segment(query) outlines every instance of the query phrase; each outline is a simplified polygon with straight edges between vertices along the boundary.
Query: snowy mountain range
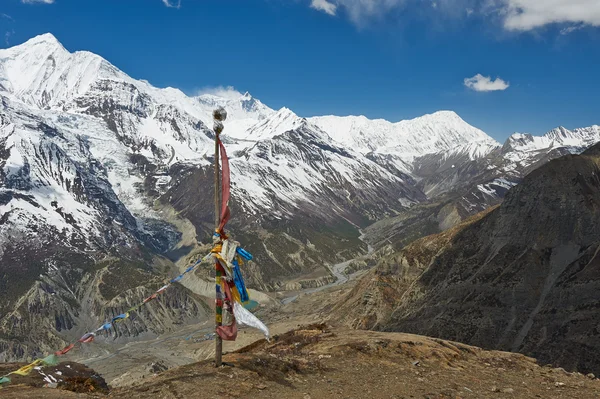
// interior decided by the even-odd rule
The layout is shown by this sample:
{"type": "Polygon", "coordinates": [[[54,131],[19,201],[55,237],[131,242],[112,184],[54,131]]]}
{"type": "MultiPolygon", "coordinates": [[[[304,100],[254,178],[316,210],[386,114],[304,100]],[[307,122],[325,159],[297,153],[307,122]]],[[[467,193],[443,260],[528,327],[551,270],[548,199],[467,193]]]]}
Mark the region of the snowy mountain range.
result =
{"type": "MultiPolygon", "coordinates": [[[[10,313],[0,319],[0,332],[32,327],[33,321],[24,322],[22,317],[32,302],[45,309],[61,309],[60,328],[67,331],[81,322],[77,305],[92,294],[97,318],[121,310],[116,304],[130,301],[101,285],[126,269],[139,271],[139,259],[173,269],[183,268],[209,241],[213,227],[211,158],[214,145],[211,110],[220,105],[229,111],[223,138],[230,155],[232,178],[232,231],[256,257],[257,263],[249,266],[251,286],[265,290],[320,284],[331,276],[327,266],[360,254],[368,247],[361,240],[360,228],[450,193],[463,205],[459,219],[497,201],[533,167],[562,154],[580,152],[600,139],[599,126],[571,131],[560,127],[541,137],[514,134],[503,146],[480,130],[469,125],[451,110],[395,123],[358,116],[302,118],[286,108],[275,111],[246,93],[235,99],[208,95],[191,97],[174,88],[159,89],[144,81],[133,79],[101,57],[87,51],[69,52],[49,33],[0,52],[0,277],[0,314],[10,313]]],[[[150,268],[145,275],[119,287],[140,296],[155,270],[150,268]]],[[[0,357],[17,358],[24,347],[0,341],[0,357]]],[[[148,321],[143,331],[160,328],[148,321]]]]}
{"type": "MultiPolygon", "coordinates": [[[[89,241],[91,235],[103,235],[93,224],[110,216],[110,210],[103,215],[96,205],[78,201],[71,188],[76,177],[75,170],[88,171],[94,166],[102,170],[89,174],[104,180],[101,192],[114,196],[108,202],[122,206],[124,214],[136,215],[138,220],[123,224],[130,231],[145,229],[140,217],[152,215],[152,208],[137,192],[148,175],[133,170],[132,155],[143,158],[162,171],[177,162],[187,162],[199,166],[208,165],[212,149],[211,112],[217,106],[225,106],[229,112],[226,134],[230,137],[229,150],[235,155],[232,161],[234,196],[243,200],[243,209],[253,212],[270,208],[277,217],[293,211],[299,201],[310,203],[321,187],[330,179],[359,188],[364,185],[387,184],[404,185],[403,177],[395,176],[365,156],[368,150],[376,154],[408,156],[398,162],[409,162],[417,156],[436,151],[445,151],[475,142],[482,143],[474,155],[479,155],[495,143],[482,132],[469,126],[454,113],[444,112],[397,124],[362,119],[357,126],[344,135],[344,123],[331,131],[335,141],[322,129],[332,123],[330,118],[307,120],[284,108],[276,112],[247,94],[233,100],[207,95],[190,98],[177,89],[158,89],[143,81],[136,81],[97,55],[85,51],[70,53],[49,33],[32,39],[24,44],[0,52],[0,88],[5,106],[3,113],[3,144],[10,155],[2,162],[8,188],[21,176],[30,188],[28,192],[40,206],[37,212],[29,211],[39,223],[45,222],[61,231],[69,231],[89,241]],[[323,153],[319,164],[300,159],[290,162],[290,148],[282,148],[298,135],[277,136],[300,129],[311,134],[307,141],[323,152],[323,143],[337,143],[343,150],[323,153]],[[45,147],[44,155],[59,150],[60,156],[33,163],[39,146],[45,147]],[[63,217],[56,217],[52,203],[69,211],[71,224],[63,217]],[[374,131],[373,140],[378,145],[361,146],[366,134],[374,131]],[[417,138],[424,132],[430,137],[426,142],[417,138]],[[420,130],[411,136],[411,124],[420,130]],[[283,151],[277,158],[268,159],[278,151],[283,151]],[[273,209],[276,202],[283,206],[281,210],[273,209]],[[375,178],[364,179],[367,173],[375,178]]],[[[417,192],[392,200],[389,206],[413,203],[424,199],[417,192]]],[[[20,215],[25,207],[22,200],[14,199],[4,205],[20,215]]],[[[157,180],[158,189],[168,184],[169,176],[163,176],[157,180]]],[[[406,173],[410,168],[395,165],[406,173]]]]}

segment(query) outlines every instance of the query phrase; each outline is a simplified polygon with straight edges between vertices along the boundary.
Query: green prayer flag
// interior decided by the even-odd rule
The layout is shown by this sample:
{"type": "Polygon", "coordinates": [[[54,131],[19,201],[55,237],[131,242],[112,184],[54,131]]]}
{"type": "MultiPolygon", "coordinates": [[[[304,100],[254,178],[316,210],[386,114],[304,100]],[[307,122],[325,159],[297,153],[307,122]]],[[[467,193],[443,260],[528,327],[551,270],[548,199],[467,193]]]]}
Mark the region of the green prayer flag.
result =
{"type": "Polygon", "coordinates": [[[46,366],[55,366],[59,364],[59,361],[58,357],[54,354],[52,354],[43,359],[42,358],[42,363],[46,366]]]}

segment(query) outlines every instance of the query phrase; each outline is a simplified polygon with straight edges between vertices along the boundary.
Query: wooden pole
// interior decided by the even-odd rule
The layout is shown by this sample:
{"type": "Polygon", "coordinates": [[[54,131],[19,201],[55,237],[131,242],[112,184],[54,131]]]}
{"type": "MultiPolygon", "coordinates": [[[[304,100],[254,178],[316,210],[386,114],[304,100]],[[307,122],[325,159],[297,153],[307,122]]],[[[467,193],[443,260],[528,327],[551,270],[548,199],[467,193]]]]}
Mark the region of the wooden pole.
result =
{"type": "MultiPolygon", "coordinates": [[[[219,230],[220,220],[221,203],[220,174],[219,149],[219,136],[223,129],[221,109],[216,109],[213,114],[214,119],[215,145],[214,178],[214,184],[215,190],[214,194],[215,208],[215,231],[219,230]]],[[[218,327],[222,325],[222,306],[223,296],[220,289],[221,277],[222,277],[221,268],[218,261],[216,261],[215,268],[215,295],[215,333],[218,327]]],[[[219,368],[222,364],[222,338],[216,333],[215,344],[215,366],[219,368]]]]}

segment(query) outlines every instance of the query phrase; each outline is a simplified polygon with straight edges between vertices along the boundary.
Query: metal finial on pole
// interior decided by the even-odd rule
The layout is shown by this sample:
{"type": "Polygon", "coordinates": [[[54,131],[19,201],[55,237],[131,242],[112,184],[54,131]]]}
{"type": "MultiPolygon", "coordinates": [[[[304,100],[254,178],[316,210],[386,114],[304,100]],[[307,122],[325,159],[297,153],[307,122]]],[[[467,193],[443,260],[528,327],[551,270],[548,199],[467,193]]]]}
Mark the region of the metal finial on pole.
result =
{"type": "MultiPolygon", "coordinates": [[[[215,133],[215,150],[214,173],[214,183],[215,189],[214,193],[215,207],[215,232],[219,233],[221,205],[220,175],[219,148],[219,136],[224,128],[223,122],[227,116],[227,112],[221,107],[213,111],[214,125],[213,129],[215,133]]],[[[215,282],[216,286],[215,307],[215,332],[217,332],[218,327],[222,325],[222,310],[223,298],[220,290],[220,286],[222,274],[218,260],[216,260],[215,269],[215,282]]],[[[216,333],[215,362],[215,366],[219,368],[222,364],[222,338],[216,333]]]]}

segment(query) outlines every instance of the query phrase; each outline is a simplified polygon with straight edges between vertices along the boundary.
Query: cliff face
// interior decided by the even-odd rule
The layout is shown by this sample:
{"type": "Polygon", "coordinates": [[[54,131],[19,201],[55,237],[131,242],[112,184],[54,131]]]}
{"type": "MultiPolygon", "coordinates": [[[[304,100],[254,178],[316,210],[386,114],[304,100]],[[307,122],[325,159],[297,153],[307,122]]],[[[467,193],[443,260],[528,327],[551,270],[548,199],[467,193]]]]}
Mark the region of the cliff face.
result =
{"type": "Polygon", "coordinates": [[[600,286],[600,260],[597,256],[600,245],[600,146],[595,146],[580,156],[566,156],[551,162],[528,175],[521,184],[511,190],[498,208],[445,233],[425,238],[386,258],[360,282],[347,299],[361,306],[340,308],[345,319],[356,326],[391,331],[403,331],[441,337],[490,348],[523,352],[539,359],[582,371],[600,371],[600,326],[598,290],[600,286]]]}

